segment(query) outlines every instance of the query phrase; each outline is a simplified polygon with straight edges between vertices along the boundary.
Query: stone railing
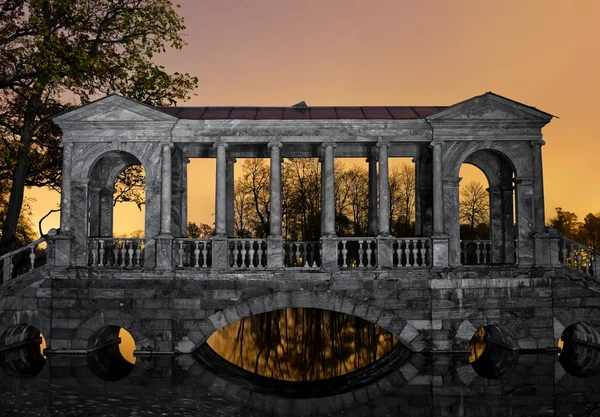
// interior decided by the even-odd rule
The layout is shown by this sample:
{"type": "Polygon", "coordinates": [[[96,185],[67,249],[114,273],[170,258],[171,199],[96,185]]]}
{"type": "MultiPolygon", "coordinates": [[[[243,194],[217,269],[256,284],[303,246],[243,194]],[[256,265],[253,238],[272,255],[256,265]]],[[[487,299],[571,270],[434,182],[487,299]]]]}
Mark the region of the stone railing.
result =
{"type": "Polygon", "coordinates": [[[284,267],[289,268],[320,268],[321,264],[321,244],[317,241],[286,241],[284,244],[284,267]]]}
{"type": "Polygon", "coordinates": [[[211,239],[189,238],[175,238],[173,241],[173,258],[174,266],[178,268],[210,268],[212,264],[212,248],[211,239]]]}
{"type": "Polygon", "coordinates": [[[42,237],[20,248],[6,254],[0,257],[0,264],[2,268],[0,270],[0,284],[46,264],[47,254],[47,244],[46,239],[42,237]]]}
{"type": "Polygon", "coordinates": [[[393,245],[394,256],[393,263],[393,267],[429,267],[432,263],[432,251],[431,238],[395,238],[393,245]]]}
{"type": "Polygon", "coordinates": [[[89,254],[88,265],[94,267],[119,268],[141,268],[144,264],[144,254],[145,240],[142,238],[88,238],[88,252],[89,254]]]}
{"type": "Polygon", "coordinates": [[[460,240],[460,246],[461,252],[460,256],[462,265],[487,265],[491,263],[491,240],[460,240]]]}
{"type": "Polygon", "coordinates": [[[372,268],[377,267],[377,242],[376,238],[368,237],[342,237],[338,239],[338,266],[342,268],[372,268]]]}
{"type": "Polygon", "coordinates": [[[228,239],[228,251],[229,267],[235,269],[263,269],[267,267],[267,239],[239,239],[228,239]]]}
{"type": "Polygon", "coordinates": [[[570,239],[563,236],[560,236],[558,243],[558,259],[559,263],[572,269],[583,273],[587,275],[597,277],[598,269],[598,257],[600,256],[600,252],[593,250],[587,246],[570,239]]]}

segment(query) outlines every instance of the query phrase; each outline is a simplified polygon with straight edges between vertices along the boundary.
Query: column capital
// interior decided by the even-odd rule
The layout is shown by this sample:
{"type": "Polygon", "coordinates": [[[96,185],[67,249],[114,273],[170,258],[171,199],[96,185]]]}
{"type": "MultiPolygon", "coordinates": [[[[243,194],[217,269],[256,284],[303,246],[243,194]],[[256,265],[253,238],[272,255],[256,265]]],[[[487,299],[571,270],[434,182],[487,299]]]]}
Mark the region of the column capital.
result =
{"type": "Polygon", "coordinates": [[[525,186],[532,186],[534,181],[534,179],[530,177],[521,177],[519,178],[515,178],[514,180],[515,184],[525,186]]]}
{"type": "Polygon", "coordinates": [[[545,141],[541,139],[536,139],[538,140],[534,140],[530,141],[530,145],[533,146],[540,146],[540,147],[545,145],[545,141]]]}
{"type": "Polygon", "coordinates": [[[376,144],[377,147],[380,148],[383,146],[387,147],[388,149],[391,146],[389,141],[384,139],[379,138],[377,143],[376,144]]]}
{"type": "Polygon", "coordinates": [[[458,187],[462,179],[462,177],[445,177],[444,176],[443,181],[444,186],[458,187]]]}
{"type": "Polygon", "coordinates": [[[322,148],[326,148],[330,146],[333,148],[335,148],[337,147],[337,143],[333,141],[323,141],[321,145],[322,148]]]}
{"type": "Polygon", "coordinates": [[[228,148],[228,143],[227,143],[223,141],[216,141],[215,143],[214,141],[213,148],[217,148],[222,147],[226,149],[228,148]]]}
{"type": "Polygon", "coordinates": [[[228,155],[226,158],[226,162],[235,164],[237,161],[236,157],[232,156],[233,155],[228,155]]]}
{"type": "Polygon", "coordinates": [[[267,144],[268,147],[271,148],[275,146],[279,148],[282,148],[283,144],[282,143],[279,139],[271,139],[267,144]]]}
{"type": "Polygon", "coordinates": [[[445,140],[438,138],[434,138],[429,144],[430,147],[434,147],[439,145],[443,145],[444,141],[445,140]]]}
{"type": "Polygon", "coordinates": [[[73,144],[72,142],[68,142],[66,143],[62,142],[58,144],[60,148],[69,149],[69,150],[73,148],[73,144]]]}
{"type": "Polygon", "coordinates": [[[170,148],[174,148],[174,144],[171,142],[161,142],[161,144],[164,150],[165,145],[166,146],[168,146],[170,148]]]}

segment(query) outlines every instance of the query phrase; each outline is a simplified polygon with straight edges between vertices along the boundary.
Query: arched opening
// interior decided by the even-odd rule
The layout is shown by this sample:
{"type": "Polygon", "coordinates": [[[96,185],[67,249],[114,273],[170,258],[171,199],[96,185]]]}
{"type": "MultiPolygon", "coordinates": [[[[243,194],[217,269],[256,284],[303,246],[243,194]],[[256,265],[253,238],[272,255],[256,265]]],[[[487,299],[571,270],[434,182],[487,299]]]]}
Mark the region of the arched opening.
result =
{"type": "Polygon", "coordinates": [[[566,372],[576,377],[583,378],[594,376],[600,372],[600,331],[595,327],[579,322],[568,326],[562,333],[558,343],[561,350],[559,354],[559,361],[566,372]]]}
{"type": "Polygon", "coordinates": [[[250,316],[233,323],[215,332],[207,341],[208,346],[225,360],[247,371],[263,377],[286,381],[306,382],[323,380],[338,377],[358,370],[376,362],[396,348],[401,349],[407,356],[411,350],[403,346],[393,334],[377,326],[358,317],[326,310],[311,308],[288,308],[250,316]]]}
{"type": "Polygon", "coordinates": [[[87,360],[89,368],[95,375],[104,380],[111,381],[116,381],[125,378],[132,370],[137,360],[133,354],[135,349],[135,341],[128,331],[118,326],[113,325],[109,325],[98,330],[92,334],[88,340],[88,353],[87,360]]]}
{"type": "Polygon", "coordinates": [[[487,150],[479,150],[469,155],[464,161],[460,169],[459,207],[460,229],[460,256],[461,264],[473,265],[486,264],[514,264],[516,258],[515,251],[515,197],[514,188],[515,170],[508,158],[495,151],[487,150]]]}
{"type": "Polygon", "coordinates": [[[145,186],[145,174],[143,166],[137,158],[130,154],[122,151],[112,151],[103,155],[95,164],[91,171],[88,201],[89,215],[88,220],[89,254],[88,264],[98,266],[121,267],[141,267],[143,263],[145,224],[145,216],[144,205],[146,197],[145,186]]]}
{"type": "Polygon", "coordinates": [[[7,328],[0,336],[0,367],[9,375],[16,377],[21,377],[28,378],[36,376],[41,371],[45,364],[46,360],[44,352],[46,345],[45,339],[41,332],[33,326],[23,323],[7,328]]]}
{"type": "Polygon", "coordinates": [[[470,341],[470,347],[471,353],[469,357],[469,361],[474,369],[479,375],[489,379],[496,379],[510,372],[515,367],[517,356],[517,344],[514,337],[510,331],[502,326],[494,325],[487,325],[477,330],[470,341]]]}

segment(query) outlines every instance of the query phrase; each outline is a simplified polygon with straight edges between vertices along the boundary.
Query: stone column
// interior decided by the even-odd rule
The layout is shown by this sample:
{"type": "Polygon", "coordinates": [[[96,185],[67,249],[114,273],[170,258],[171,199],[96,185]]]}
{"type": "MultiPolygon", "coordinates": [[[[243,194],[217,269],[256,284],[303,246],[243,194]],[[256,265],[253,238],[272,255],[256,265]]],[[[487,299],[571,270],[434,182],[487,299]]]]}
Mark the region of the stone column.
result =
{"type": "Polygon", "coordinates": [[[63,148],[62,175],[61,198],[61,203],[60,222],[61,234],[71,230],[71,226],[69,222],[71,215],[71,181],[72,157],[73,143],[66,143],[62,146],[63,148]]]}
{"type": "Polygon", "coordinates": [[[172,234],[171,232],[172,218],[171,214],[172,210],[172,149],[173,145],[170,143],[163,143],[161,149],[161,163],[160,218],[160,232],[156,239],[156,268],[165,270],[172,269],[172,234]]]}
{"type": "Polygon", "coordinates": [[[433,147],[433,222],[432,245],[432,258],[434,267],[444,267],[448,266],[449,260],[449,236],[445,233],[444,222],[444,199],[443,178],[442,155],[442,142],[433,140],[430,145],[433,147]]]}
{"type": "Polygon", "coordinates": [[[325,233],[325,195],[324,190],[325,178],[324,155],[319,158],[320,165],[321,185],[320,214],[320,234],[322,238],[325,233]]]}
{"type": "Polygon", "coordinates": [[[502,213],[503,245],[503,258],[501,262],[508,264],[515,264],[515,230],[513,208],[514,187],[512,186],[501,186],[502,213]]]}
{"type": "Polygon", "coordinates": [[[412,158],[412,162],[414,163],[415,175],[415,236],[422,236],[422,220],[421,215],[422,211],[421,182],[421,174],[420,170],[421,166],[421,161],[419,156],[412,158]]]}
{"type": "Polygon", "coordinates": [[[527,265],[532,265],[534,261],[534,246],[533,242],[534,222],[534,187],[532,178],[515,178],[516,188],[516,202],[517,224],[518,254],[518,263],[520,266],[527,265]]]}
{"type": "Polygon", "coordinates": [[[371,149],[370,154],[366,160],[368,163],[368,200],[369,204],[368,209],[368,236],[376,236],[378,232],[378,225],[377,220],[378,214],[377,197],[378,199],[377,186],[377,158],[371,149]]]}
{"type": "Polygon", "coordinates": [[[459,185],[462,178],[460,177],[455,177],[453,178],[444,178],[443,184],[444,204],[444,211],[443,209],[445,227],[448,235],[448,264],[451,266],[461,266],[460,253],[460,224],[459,201],[459,185]]]}
{"type": "Polygon", "coordinates": [[[388,150],[390,146],[389,142],[385,141],[380,141],[376,144],[379,150],[378,160],[379,158],[379,225],[377,241],[377,255],[379,268],[389,268],[393,267],[393,241],[390,232],[390,210],[389,187],[388,150]]]}
{"type": "Polygon", "coordinates": [[[228,155],[226,163],[226,207],[227,219],[226,228],[228,237],[233,238],[235,233],[234,228],[234,165],[237,161],[235,157],[228,155]]]}
{"type": "Polygon", "coordinates": [[[213,249],[212,254],[212,265],[213,269],[224,269],[228,268],[229,260],[229,253],[227,237],[226,180],[227,172],[226,163],[226,150],[228,146],[226,142],[216,142],[213,146],[216,150],[216,193],[215,216],[215,235],[212,240],[213,249]]]}
{"type": "Polygon", "coordinates": [[[270,160],[270,202],[269,231],[267,251],[267,266],[270,268],[283,268],[283,256],[282,223],[282,192],[281,169],[281,151],[282,143],[277,140],[272,140],[267,144],[271,151],[270,160]]]}
{"type": "Polygon", "coordinates": [[[489,205],[490,209],[489,213],[490,221],[491,260],[491,263],[496,264],[504,262],[504,238],[504,219],[503,206],[502,191],[498,188],[489,187],[487,190],[489,194],[489,205]]]}
{"type": "Polygon", "coordinates": [[[144,268],[149,269],[154,268],[157,264],[157,249],[161,235],[161,222],[156,220],[161,217],[161,210],[162,200],[161,202],[162,181],[160,178],[156,178],[147,174],[145,181],[146,200],[145,207],[145,226],[144,268]]]}
{"type": "Polygon", "coordinates": [[[87,241],[88,235],[88,184],[87,180],[76,181],[72,179],[71,183],[70,204],[72,213],[68,222],[71,228],[70,232],[73,239],[70,253],[71,261],[71,265],[76,266],[88,266],[88,245],[87,241]]]}
{"type": "Polygon", "coordinates": [[[321,190],[323,197],[323,204],[322,227],[323,233],[321,238],[322,250],[322,269],[338,269],[338,251],[337,247],[338,243],[335,230],[335,193],[334,170],[334,149],[336,145],[334,142],[325,142],[321,145],[324,149],[324,157],[322,167],[322,183],[321,190]]]}
{"type": "Polygon", "coordinates": [[[536,232],[541,232],[545,230],[545,216],[544,199],[543,176],[542,158],[541,147],[546,143],[542,140],[530,141],[530,143],[533,149],[533,181],[534,203],[534,228],[536,232]]]}
{"type": "Polygon", "coordinates": [[[172,144],[163,144],[162,147],[161,181],[161,206],[160,229],[161,235],[171,235],[171,218],[172,184],[171,178],[172,160],[171,150],[172,144]]]}

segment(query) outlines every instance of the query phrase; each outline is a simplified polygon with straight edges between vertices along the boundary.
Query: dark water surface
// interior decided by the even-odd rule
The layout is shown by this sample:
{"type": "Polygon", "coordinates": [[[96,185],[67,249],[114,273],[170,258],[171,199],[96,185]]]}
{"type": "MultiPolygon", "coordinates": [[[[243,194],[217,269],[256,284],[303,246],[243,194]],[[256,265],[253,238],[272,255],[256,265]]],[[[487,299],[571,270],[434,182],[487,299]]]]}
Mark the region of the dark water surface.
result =
{"type": "Polygon", "coordinates": [[[563,353],[520,353],[508,347],[498,329],[489,326],[478,331],[471,342],[471,354],[417,354],[409,352],[394,336],[362,320],[321,310],[297,309],[278,311],[240,321],[219,331],[191,355],[130,357],[125,348],[135,345],[120,328],[108,326],[96,332],[90,342],[91,353],[86,355],[41,355],[39,331],[30,326],[13,328],[0,337],[5,343],[0,348],[0,416],[245,416],[521,416],[600,416],[600,348],[582,339],[586,329],[581,326],[563,334],[563,353]],[[23,345],[25,335],[32,343],[23,345]],[[6,348],[13,342],[17,348],[6,348]]]}

